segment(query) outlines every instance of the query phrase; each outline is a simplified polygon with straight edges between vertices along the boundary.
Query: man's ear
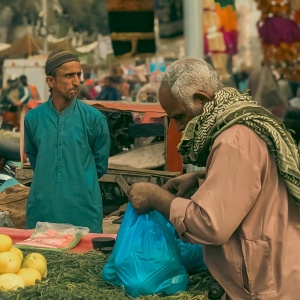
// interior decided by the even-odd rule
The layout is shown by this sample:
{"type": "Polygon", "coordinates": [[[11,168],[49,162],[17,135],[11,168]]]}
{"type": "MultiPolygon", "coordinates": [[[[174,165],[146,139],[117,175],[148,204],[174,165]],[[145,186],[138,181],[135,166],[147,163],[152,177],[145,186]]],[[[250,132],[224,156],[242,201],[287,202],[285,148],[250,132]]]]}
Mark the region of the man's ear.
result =
{"type": "Polygon", "coordinates": [[[54,88],[54,77],[52,76],[47,76],[46,78],[46,82],[50,88],[54,88]]]}
{"type": "Polygon", "coordinates": [[[206,102],[207,102],[211,100],[207,93],[200,91],[199,92],[195,92],[193,95],[193,99],[195,102],[200,101],[203,106],[206,102]]]}

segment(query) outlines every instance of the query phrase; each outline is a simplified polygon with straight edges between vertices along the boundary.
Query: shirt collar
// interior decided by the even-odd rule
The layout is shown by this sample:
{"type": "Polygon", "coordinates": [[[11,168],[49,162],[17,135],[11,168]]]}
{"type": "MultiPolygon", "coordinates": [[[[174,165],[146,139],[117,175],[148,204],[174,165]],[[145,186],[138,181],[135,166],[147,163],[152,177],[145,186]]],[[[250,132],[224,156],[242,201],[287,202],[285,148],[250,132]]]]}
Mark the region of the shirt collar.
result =
{"type": "Polygon", "coordinates": [[[52,98],[49,98],[49,104],[50,108],[55,114],[59,116],[60,115],[66,115],[70,113],[73,109],[76,104],[76,102],[79,100],[76,98],[71,102],[69,106],[64,109],[63,111],[59,112],[55,109],[54,104],[53,106],[52,98]]]}

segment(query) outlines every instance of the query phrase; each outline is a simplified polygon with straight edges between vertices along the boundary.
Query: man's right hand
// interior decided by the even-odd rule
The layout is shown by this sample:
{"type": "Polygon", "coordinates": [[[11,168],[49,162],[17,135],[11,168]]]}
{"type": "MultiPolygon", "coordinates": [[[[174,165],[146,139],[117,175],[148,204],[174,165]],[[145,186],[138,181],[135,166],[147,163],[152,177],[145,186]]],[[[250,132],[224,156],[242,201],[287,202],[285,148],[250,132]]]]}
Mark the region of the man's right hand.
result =
{"type": "Polygon", "coordinates": [[[187,194],[192,192],[194,190],[199,187],[199,183],[198,179],[202,179],[205,178],[205,171],[195,171],[197,172],[193,172],[185,174],[169,180],[162,186],[162,188],[179,197],[183,197],[187,194]]]}

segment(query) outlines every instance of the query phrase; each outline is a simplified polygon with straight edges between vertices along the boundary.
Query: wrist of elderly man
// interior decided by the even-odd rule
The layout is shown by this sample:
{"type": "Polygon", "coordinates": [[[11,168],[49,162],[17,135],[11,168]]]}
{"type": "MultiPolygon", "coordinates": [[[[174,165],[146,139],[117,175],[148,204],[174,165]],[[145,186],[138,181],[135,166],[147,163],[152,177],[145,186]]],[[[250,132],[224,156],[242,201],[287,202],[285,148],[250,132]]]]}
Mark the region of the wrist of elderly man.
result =
{"type": "Polygon", "coordinates": [[[177,197],[165,190],[161,189],[155,193],[152,194],[150,198],[150,206],[152,210],[156,210],[160,212],[166,219],[169,219],[170,215],[170,209],[172,201],[177,197]]]}

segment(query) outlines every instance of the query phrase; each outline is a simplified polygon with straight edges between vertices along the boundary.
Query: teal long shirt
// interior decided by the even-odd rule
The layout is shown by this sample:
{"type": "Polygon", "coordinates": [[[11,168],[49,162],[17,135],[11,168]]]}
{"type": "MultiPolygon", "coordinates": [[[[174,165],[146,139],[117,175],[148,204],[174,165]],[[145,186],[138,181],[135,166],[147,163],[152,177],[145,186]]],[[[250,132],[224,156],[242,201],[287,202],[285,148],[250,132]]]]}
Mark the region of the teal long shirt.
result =
{"type": "Polygon", "coordinates": [[[110,143],[110,137],[106,119],[104,115],[96,109],[76,99],[65,109],[60,114],[54,107],[50,98],[49,100],[28,112],[25,118],[25,151],[28,157],[34,173],[26,208],[26,221],[28,229],[35,228],[37,222],[66,223],[78,226],[87,226],[91,232],[102,232],[103,211],[101,194],[98,179],[107,172],[110,143]]]}

